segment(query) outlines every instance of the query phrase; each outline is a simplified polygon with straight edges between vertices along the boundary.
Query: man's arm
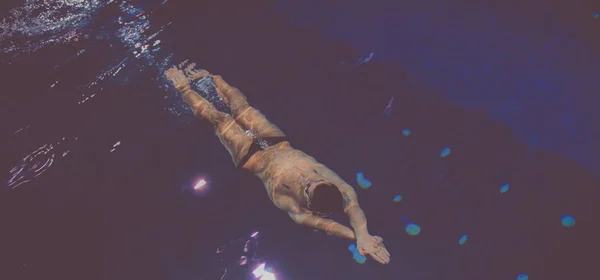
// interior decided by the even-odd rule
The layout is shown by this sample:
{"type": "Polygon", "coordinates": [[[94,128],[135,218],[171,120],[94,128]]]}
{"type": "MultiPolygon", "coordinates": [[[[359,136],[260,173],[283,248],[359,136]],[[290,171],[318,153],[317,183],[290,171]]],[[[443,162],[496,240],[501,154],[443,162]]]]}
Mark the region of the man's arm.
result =
{"type": "Polygon", "coordinates": [[[367,221],[364,212],[360,207],[358,203],[358,199],[353,187],[346,185],[339,187],[342,194],[344,198],[344,205],[345,207],[344,212],[348,215],[351,225],[354,230],[355,234],[359,237],[366,236],[370,235],[367,228],[367,221]]]}
{"type": "Polygon", "coordinates": [[[344,212],[348,215],[350,222],[355,234],[358,238],[365,236],[365,237],[370,235],[368,231],[366,218],[363,211],[358,204],[358,197],[353,187],[348,184],[334,172],[322,164],[319,164],[319,173],[328,181],[336,185],[342,194],[344,199],[344,212]]]}
{"type": "Polygon", "coordinates": [[[356,241],[356,237],[353,231],[349,228],[330,219],[323,218],[319,216],[316,216],[310,212],[298,213],[288,212],[289,216],[297,223],[311,228],[320,230],[337,237],[356,241]]]}
{"type": "Polygon", "coordinates": [[[302,209],[296,201],[290,197],[285,196],[277,199],[276,206],[283,210],[288,212],[289,215],[295,223],[311,228],[320,230],[337,237],[352,240],[356,240],[356,237],[353,231],[349,228],[332,220],[313,215],[313,213],[306,209],[302,209]]]}

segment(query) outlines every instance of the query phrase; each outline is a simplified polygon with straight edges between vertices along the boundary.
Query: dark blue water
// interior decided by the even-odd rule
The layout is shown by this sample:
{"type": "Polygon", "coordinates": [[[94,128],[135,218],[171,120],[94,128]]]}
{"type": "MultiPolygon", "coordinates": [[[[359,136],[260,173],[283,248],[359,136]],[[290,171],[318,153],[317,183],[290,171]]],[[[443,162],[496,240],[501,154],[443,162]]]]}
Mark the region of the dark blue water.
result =
{"type": "MultiPolygon", "coordinates": [[[[43,23],[60,22],[54,30],[33,34],[3,33],[0,73],[4,87],[0,96],[1,164],[4,186],[0,193],[1,247],[0,279],[255,279],[251,272],[263,262],[280,279],[587,279],[594,276],[598,241],[598,135],[595,105],[598,24],[592,5],[541,5],[531,2],[486,4],[440,2],[435,5],[349,2],[345,3],[304,1],[303,5],[274,1],[169,1],[100,1],[97,7],[72,7],[69,13],[86,15],[63,21],[51,18],[65,16],[68,12],[49,13],[43,23]],[[393,260],[385,267],[369,259],[362,264],[354,260],[349,243],[296,225],[270,202],[259,179],[236,170],[209,123],[195,119],[172,92],[161,74],[165,67],[188,58],[242,90],[253,104],[292,139],[292,145],[314,156],[355,187],[368,220],[370,233],[382,236],[393,260]]],[[[33,14],[20,21],[31,30],[37,23],[33,14]]],[[[10,1],[3,16],[12,8],[24,6],[18,1],[10,1]]]]}
{"type": "Polygon", "coordinates": [[[597,94],[600,59],[598,55],[600,25],[599,4],[592,1],[553,1],[546,3],[535,1],[435,1],[431,2],[353,1],[341,6],[322,5],[320,1],[282,1],[281,7],[294,15],[293,19],[298,25],[318,25],[324,36],[350,42],[361,55],[374,52],[373,61],[392,61],[409,70],[412,78],[438,91],[446,100],[471,109],[483,112],[491,119],[501,122],[511,128],[519,139],[533,146],[562,155],[577,162],[598,173],[600,169],[598,138],[600,134],[600,119],[595,106],[600,100],[597,94]]]}

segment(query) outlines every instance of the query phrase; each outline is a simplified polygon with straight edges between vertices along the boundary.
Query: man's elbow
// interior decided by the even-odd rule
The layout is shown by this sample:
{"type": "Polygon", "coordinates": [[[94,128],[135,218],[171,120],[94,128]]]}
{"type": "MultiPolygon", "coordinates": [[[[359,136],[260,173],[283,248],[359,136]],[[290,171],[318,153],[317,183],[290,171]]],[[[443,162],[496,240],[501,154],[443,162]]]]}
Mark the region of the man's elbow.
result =
{"type": "Polygon", "coordinates": [[[353,213],[360,213],[363,211],[358,203],[359,202],[350,202],[344,209],[344,213],[349,216],[353,215],[353,213]]]}

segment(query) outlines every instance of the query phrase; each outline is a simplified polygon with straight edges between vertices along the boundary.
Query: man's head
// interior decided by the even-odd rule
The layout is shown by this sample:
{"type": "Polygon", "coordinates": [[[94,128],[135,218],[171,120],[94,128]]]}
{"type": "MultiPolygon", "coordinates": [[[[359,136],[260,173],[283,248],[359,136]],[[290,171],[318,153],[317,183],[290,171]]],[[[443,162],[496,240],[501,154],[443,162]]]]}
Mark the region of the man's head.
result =
{"type": "Polygon", "coordinates": [[[310,201],[310,210],[322,213],[343,214],[344,206],[344,201],[341,193],[337,187],[331,184],[327,183],[322,183],[313,187],[312,194],[310,201]]]}

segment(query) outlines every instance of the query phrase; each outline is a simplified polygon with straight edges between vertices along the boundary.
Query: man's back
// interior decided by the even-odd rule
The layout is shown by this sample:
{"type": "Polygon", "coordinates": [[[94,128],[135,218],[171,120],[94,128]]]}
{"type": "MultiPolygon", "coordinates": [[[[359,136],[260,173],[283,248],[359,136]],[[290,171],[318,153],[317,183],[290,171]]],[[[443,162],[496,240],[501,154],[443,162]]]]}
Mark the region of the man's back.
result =
{"type": "Polygon", "coordinates": [[[279,203],[281,199],[292,199],[297,202],[298,206],[305,207],[307,202],[306,191],[311,183],[323,179],[318,173],[316,168],[319,164],[313,157],[305,153],[290,146],[289,142],[286,141],[270,147],[254,155],[249,161],[246,168],[262,180],[269,196],[269,197],[280,210],[283,206],[279,203]]]}

